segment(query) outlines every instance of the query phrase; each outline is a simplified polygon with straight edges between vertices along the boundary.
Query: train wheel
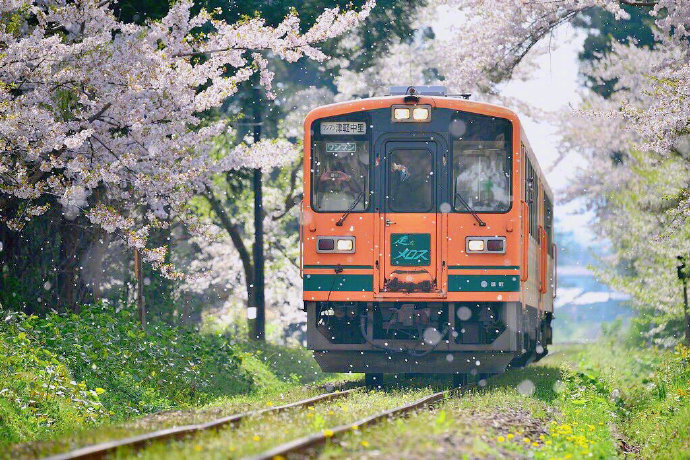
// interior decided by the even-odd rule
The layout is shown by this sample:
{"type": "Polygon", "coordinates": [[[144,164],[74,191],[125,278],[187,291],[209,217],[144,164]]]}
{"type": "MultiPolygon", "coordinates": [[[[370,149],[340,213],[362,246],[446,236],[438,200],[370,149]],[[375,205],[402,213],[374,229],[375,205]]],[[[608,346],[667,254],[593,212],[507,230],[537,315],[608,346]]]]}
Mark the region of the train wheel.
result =
{"type": "Polygon", "coordinates": [[[468,382],[468,375],[463,373],[464,374],[453,374],[453,387],[457,388],[458,387],[463,387],[467,386],[468,382]]]}
{"type": "Polygon", "coordinates": [[[368,388],[377,388],[381,386],[383,382],[383,373],[365,373],[365,386],[368,388]]]}

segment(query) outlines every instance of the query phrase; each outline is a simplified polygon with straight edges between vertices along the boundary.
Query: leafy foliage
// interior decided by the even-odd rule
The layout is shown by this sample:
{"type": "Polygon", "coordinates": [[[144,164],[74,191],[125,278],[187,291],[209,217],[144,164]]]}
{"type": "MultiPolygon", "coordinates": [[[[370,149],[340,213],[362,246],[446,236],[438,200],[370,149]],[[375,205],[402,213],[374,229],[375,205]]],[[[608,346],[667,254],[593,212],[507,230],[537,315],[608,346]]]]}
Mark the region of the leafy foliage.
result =
{"type": "Polygon", "coordinates": [[[164,325],[151,325],[145,333],[136,326],[132,313],[126,309],[115,313],[107,304],[102,303],[84,308],[80,315],[49,314],[46,318],[2,311],[3,321],[0,325],[0,393],[0,436],[4,442],[22,440],[57,431],[73,429],[79,425],[126,418],[169,408],[203,404],[221,396],[247,392],[257,387],[255,380],[243,366],[240,354],[222,335],[203,335],[191,328],[177,328],[164,325]]]}

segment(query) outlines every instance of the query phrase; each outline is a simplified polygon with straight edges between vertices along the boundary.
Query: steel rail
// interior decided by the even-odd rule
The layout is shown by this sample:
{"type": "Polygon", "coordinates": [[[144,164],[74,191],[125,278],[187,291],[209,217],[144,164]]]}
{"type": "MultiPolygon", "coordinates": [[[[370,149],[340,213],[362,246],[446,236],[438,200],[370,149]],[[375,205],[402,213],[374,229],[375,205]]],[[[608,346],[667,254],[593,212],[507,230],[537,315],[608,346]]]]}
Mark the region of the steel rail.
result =
{"type": "Polygon", "coordinates": [[[457,390],[453,389],[438,392],[420,399],[411,403],[370,416],[355,422],[324,430],[320,433],[316,433],[299,438],[253,456],[247,457],[244,460],[267,460],[277,458],[287,458],[288,455],[298,453],[310,448],[323,444],[328,440],[353,430],[356,426],[357,428],[375,424],[385,419],[407,413],[420,407],[429,405],[446,397],[457,390]]]}
{"type": "Polygon", "coordinates": [[[268,413],[275,413],[297,407],[307,406],[318,402],[331,400],[349,396],[355,389],[348,390],[328,393],[280,406],[272,407],[228,416],[207,422],[198,424],[187,425],[160,430],[118,440],[105,442],[84,447],[71,451],[47,457],[43,460],[99,459],[103,459],[120,448],[126,447],[138,450],[152,442],[182,438],[195,433],[213,429],[217,429],[230,424],[236,424],[246,418],[268,413]]]}

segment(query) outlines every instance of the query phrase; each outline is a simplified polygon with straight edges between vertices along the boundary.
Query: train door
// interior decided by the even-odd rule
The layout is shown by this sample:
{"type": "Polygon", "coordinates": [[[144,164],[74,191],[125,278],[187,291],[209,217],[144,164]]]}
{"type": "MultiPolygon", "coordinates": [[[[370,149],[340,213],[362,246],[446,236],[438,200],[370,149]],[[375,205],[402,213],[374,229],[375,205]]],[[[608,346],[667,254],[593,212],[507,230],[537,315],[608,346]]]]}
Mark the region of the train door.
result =
{"type": "Polygon", "coordinates": [[[438,212],[439,186],[441,165],[436,142],[386,142],[383,173],[384,202],[381,217],[381,237],[383,276],[380,277],[380,290],[384,296],[406,293],[424,297],[438,297],[442,285],[439,254],[441,225],[438,212]]]}

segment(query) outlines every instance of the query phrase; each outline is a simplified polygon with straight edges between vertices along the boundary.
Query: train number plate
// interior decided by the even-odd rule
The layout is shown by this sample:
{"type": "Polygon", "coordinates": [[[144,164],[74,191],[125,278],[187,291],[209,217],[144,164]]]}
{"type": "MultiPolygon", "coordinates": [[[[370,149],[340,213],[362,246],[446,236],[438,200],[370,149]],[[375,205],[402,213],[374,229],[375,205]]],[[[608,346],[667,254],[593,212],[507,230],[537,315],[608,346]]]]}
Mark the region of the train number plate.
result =
{"type": "Polygon", "coordinates": [[[391,236],[391,256],[390,263],[394,266],[428,266],[431,264],[430,243],[430,234],[424,233],[393,233],[391,236]]]}
{"type": "Polygon", "coordinates": [[[322,135],[361,135],[366,134],[366,122],[322,122],[320,126],[320,131],[322,135]]]}

